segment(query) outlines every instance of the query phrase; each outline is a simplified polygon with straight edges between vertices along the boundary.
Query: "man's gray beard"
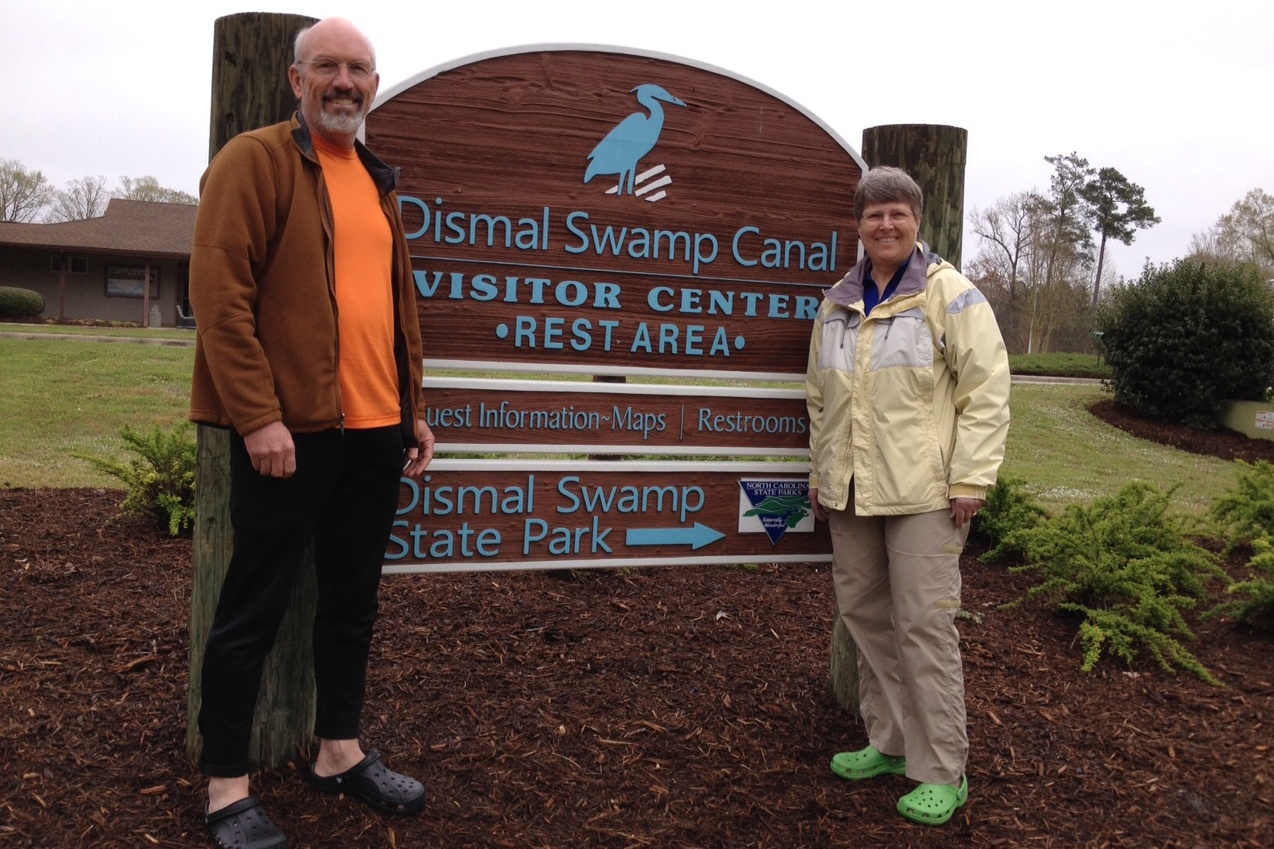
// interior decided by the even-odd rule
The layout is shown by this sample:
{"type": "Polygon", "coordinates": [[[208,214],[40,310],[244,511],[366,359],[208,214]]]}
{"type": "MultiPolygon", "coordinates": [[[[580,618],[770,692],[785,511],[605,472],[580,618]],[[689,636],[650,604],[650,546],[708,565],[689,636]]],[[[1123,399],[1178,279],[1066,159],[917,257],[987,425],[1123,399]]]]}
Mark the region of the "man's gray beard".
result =
{"type": "Polygon", "coordinates": [[[365,112],[360,108],[355,114],[332,114],[321,108],[320,115],[320,124],[322,128],[330,132],[341,134],[356,134],[363,123],[365,112]]]}

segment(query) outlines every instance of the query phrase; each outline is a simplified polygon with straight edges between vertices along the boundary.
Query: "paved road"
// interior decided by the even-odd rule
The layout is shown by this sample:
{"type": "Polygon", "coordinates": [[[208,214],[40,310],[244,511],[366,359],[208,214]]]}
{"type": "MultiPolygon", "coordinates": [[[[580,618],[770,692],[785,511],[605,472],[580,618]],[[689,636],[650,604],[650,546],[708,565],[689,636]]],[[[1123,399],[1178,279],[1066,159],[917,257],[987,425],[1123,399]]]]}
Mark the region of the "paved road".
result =
{"type": "Polygon", "coordinates": [[[1100,378],[1090,378],[1055,376],[1023,375],[1012,375],[1012,381],[1016,383],[1045,384],[1086,385],[1098,385],[1103,382],[1100,378]]]}

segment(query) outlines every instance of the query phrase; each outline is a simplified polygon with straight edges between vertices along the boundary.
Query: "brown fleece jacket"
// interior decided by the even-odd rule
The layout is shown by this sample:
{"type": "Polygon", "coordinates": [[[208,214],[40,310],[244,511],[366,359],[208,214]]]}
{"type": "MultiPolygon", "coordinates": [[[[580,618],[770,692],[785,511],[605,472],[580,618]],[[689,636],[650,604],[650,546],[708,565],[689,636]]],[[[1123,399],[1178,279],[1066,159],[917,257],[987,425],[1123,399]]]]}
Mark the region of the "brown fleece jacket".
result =
{"type": "MultiPolygon", "coordinates": [[[[337,372],[340,350],[337,321],[329,202],[310,136],[298,114],[292,120],[238,135],[215,157],[203,177],[190,266],[190,295],[198,326],[190,418],[199,423],[232,427],[244,435],[280,419],[293,432],[314,432],[340,427],[343,415],[337,372]]],[[[422,350],[410,259],[394,187],[397,174],[359,144],[359,155],[380,190],[382,207],[394,235],[395,347],[404,437],[414,447],[414,419],[424,417],[422,350]]]]}

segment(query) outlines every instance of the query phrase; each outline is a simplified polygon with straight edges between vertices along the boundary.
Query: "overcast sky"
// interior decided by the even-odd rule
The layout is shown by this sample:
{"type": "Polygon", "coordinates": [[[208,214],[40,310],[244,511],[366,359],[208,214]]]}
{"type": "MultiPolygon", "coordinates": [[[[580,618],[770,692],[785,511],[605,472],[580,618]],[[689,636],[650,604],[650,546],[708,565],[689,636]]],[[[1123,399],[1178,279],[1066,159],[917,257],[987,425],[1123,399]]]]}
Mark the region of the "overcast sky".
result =
{"type": "MultiPolygon", "coordinates": [[[[1158,264],[1185,254],[1192,234],[1204,230],[1252,187],[1274,191],[1274,1],[1194,3],[1090,0],[1045,4],[983,0],[854,4],[809,0],[745,3],[710,0],[649,0],[640,4],[546,0],[463,2],[365,0],[357,3],[191,0],[170,3],[91,0],[0,0],[0,52],[11,65],[10,105],[0,123],[0,157],[43,172],[57,187],[84,176],[155,176],[164,185],[194,194],[207,157],[213,26],[217,17],[248,11],[349,17],[373,38],[384,92],[430,68],[483,52],[524,45],[580,44],[621,46],[686,58],[763,85],[814,114],[857,151],[864,127],[902,123],[951,124],[969,131],[966,213],[1016,191],[1046,187],[1051,171],[1043,156],[1076,151],[1096,167],[1114,167],[1138,185],[1164,222],[1110,253],[1119,273],[1136,277],[1146,257],[1158,264]]],[[[978,248],[966,227],[965,260],[978,248]]]]}

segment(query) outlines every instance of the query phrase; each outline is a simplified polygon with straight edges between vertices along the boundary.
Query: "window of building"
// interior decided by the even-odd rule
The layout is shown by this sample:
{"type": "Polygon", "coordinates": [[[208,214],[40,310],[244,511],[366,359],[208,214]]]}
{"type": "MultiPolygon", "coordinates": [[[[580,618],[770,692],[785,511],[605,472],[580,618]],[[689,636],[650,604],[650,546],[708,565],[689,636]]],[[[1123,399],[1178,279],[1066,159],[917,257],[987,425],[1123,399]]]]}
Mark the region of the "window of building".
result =
{"type": "Polygon", "coordinates": [[[88,258],[85,256],[74,256],[52,255],[50,262],[50,271],[54,273],[59,273],[62,269],[62,263],[65,259],[66,267],[66,271],[71,274],[88,274],[88,258]]]}
{"type": "MultiPolygon", "coordinates": [[[[144,297],[143,281],[145,280],[147,267],[140,265],[133,266],[109,265],[107,270],[105,295],[109,297],[121,297],[140,298],[144,297]]],[[[159,297],[159,267],[150,265],[149,297],[155,299],[159,297]]]]}

